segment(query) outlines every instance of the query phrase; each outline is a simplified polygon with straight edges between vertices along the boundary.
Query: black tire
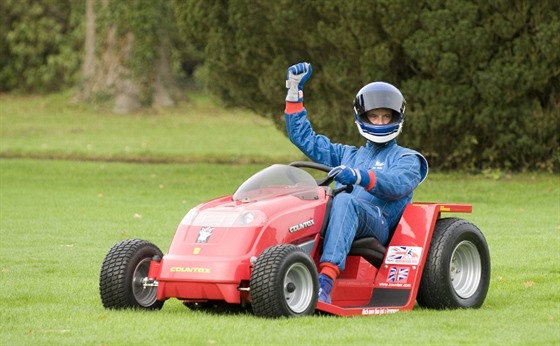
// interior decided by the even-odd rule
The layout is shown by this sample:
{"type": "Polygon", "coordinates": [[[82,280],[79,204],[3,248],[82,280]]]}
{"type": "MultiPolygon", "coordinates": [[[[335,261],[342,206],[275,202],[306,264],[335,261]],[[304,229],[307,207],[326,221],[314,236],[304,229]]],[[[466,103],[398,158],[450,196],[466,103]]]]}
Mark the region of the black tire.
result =
{"type": "Polygon", "coordinates": [[[423,273],[417,297],[418,304],[423,307],[437,309],[478,308],[483,304],[489,287],[491,270],[489,249],[486,241],[481,231],[473,224],[465,220],[457,218],[445,218],[437,221],[427,259],[423,273]]]}
{"type": "Polygon", "coordinates": [[[271,318],[301,316],[313,314],[317,303],[318,287],[318,276],[316,267],[312,259],[301,249],[294,245],[276,245],[265,250],[258,258],[253,268],[250,281],[251,303],[253,313],[257,316],[271,318]]]}
{"type": "Polygon", "coordinates": [[[150,262],[154,256],[164,256],[158,247],[148,241],[137,239],[130,239],[119,242],[113,246],[105,257],[101,268],[99,285],[101,300],[104,307],[108,309],[119,309],[134,308],[150,310],[160,310],[165,302],[156,300],[157,287],[145,287],[144,289],[142,279],[147,278],[150,262]]]}

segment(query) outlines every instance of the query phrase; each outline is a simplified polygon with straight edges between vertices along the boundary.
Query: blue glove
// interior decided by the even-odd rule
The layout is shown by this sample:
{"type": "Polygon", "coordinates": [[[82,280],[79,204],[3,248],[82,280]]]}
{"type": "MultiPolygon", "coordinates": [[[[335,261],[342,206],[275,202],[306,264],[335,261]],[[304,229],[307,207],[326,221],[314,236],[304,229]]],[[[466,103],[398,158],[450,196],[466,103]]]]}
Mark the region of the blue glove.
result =
{"type": "Polygon", "coordinates": [[[308,80],[312,73],[312,68],[310,63],[304,62],[290,66],[287,71],[286,82],[287,93],[286,100],[288,102],[303,102],[303,84],[308,80]]]}
{"type": "Polygon", "coordinates": [[[343,165],[333,168],[328,174],[329,177],[334,177],[334,180],[344,185],[359,185],[363,187],[367,190],[371,190],[375,185],[375,175],[372,171],[368,171],[364,169],[355,169],[347,167],[343,165]]]}

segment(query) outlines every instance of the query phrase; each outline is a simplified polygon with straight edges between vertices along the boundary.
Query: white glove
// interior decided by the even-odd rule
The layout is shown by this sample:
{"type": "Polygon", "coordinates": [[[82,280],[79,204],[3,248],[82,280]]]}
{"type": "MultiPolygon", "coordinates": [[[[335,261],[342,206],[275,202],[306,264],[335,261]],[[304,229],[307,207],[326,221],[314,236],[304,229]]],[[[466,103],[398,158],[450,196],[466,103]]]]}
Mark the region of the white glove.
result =
{"type": "Polygon", "coordinates": [[[288,102],[303,102],[303,85],[312,74],[312,68],[310,63],[304,62],[290,66],[287,71],[286,82],[287,93],[286,100],[288,102]]]}

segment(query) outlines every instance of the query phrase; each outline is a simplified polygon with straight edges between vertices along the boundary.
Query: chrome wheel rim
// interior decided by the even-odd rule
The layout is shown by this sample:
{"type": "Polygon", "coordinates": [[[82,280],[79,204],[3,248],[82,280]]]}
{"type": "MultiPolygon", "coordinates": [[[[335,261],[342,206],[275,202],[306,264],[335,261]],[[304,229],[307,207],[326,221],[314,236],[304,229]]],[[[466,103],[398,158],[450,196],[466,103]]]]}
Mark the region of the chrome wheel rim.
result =
{"type": "Polygon", "coordinates": [[[312,301],[314,289],[313,281],[311,273],[307,267],[300,263],[295,263],[288,269],[284,278],[283,291],[285,300],[289,308],[295,313],[302,313],[308,308],[312,301]]]}
{"type": "Polygon", "coordinates": [[[148,275],[151,260],[147,258],[141,261],[136,267],[133,275],[132,286],[132,290],[134,297],[139,304],[144,307],[148,307],[156,302],[157,294],[157,287],[144,287],[144,282],[148,275]]]}
{"type": "Polygon", "coordinates": [[[453,288],[456,294],[460,297],[464,299],[470,298],[475,293],[479,286],[482,273],[482,267],[480,255],[475,245],[469,241],[462,241],[454,249],[451,257],[450,268],[450,277],[453,288]]]}

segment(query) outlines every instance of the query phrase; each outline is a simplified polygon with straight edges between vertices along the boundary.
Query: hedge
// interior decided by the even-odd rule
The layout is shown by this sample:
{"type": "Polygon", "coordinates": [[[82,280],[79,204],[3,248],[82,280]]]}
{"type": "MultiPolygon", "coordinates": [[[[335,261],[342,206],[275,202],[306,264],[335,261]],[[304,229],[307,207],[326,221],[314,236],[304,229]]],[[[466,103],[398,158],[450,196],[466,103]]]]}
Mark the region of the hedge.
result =
{"type": "Polygon", "coordinates": [[[276,1],[177,1],[175,3],[179,28],[186,39],[204,51],[204,63],[199,72],[209,90],[228,106],[248,108],[274,120],[279,128],[283,128],[282,116],[286,67],[303,60],[312,63],[314,74],[305,87],[305,102],[316,131],[330,136],[333,140],[353,144],[363,143],[353,122],[352,101],[360,87],[374,80],[384,80],[400,88],[408,102],[404,132],[399,138],[399,143],[423,151],[433,168],[480,171],[489,169],[514,171],[533,170],[559,171],[560,65],[560,30],[559,3],[555,1],[418,0],[276,1]]]}

